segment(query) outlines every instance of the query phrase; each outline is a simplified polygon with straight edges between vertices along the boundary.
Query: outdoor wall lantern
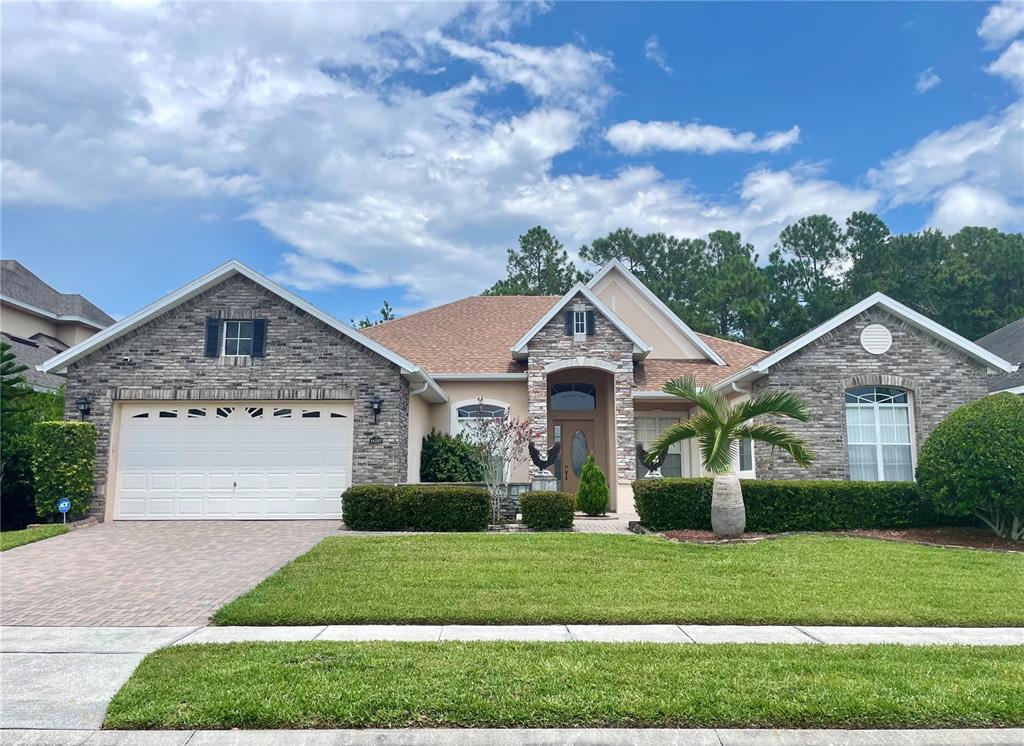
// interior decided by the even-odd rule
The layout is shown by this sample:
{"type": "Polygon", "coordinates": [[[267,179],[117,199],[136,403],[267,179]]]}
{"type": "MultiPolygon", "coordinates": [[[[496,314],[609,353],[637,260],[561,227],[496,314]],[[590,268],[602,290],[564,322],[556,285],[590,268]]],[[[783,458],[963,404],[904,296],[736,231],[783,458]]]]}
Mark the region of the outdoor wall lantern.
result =
{"type": "Polygon", "coordinates": [[[76,407],[80,414],[80,419],[84,421],[90,414],[91,410],[90,406],[92,401],[86,397],[80,397],[75,400],[76,407]]]}
{"type": "Polygon", "coordinates": [[[374,416],[374,424],[378,424],[378,418],[382,408],[383,400],[378,396],[373,396],[370,401],[369,404],[374,416]]]}

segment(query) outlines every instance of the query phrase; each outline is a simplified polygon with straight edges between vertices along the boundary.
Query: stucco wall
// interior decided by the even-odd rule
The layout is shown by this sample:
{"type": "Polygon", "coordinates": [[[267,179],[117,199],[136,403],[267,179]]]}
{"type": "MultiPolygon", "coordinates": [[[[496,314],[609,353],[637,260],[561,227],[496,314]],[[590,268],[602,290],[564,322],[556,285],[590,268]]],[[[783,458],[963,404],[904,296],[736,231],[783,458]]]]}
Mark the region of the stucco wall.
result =
{"type": "MultiPolygon", "coordinates": [[[[474,381],[443,381],[439,382],[449,397],[449,402],[429,405],[429,425],[426,432],[433,428],[450,434],[455,409],[459,406],[476,401],[478,397],[482,397],[490,403],[501,403],[511,407],[512,415],[520,419],[527,419],[529,411],[526,380],[508,381],[497,381],[481,379],[474,381]]],[[[512,471],[511,479],[515,482],[525,482],[529,480],[529,471],[528,462],[523,462],[512,471]]]]}
{"type": "Polygon", "coordinates": [[[757,478],[849,479],[844,393],[847,388],[864,385],[887,385],[905,388],[911,392],[912,422],[915,464],[919,447],[940,421],[960,405],[986,395],[985,368],[951,347],[880,309],[873,308],[852,319],[776,365],[752,387],[755,393],[768,389],[788,390],[798,394],[808,407],[812,419],[806,423],[783,421],[785,426],[807,440],[819,457],[810,469],[800,469],[788,455],[761,444],[754,446],[757,478]],[[882,324],[890,330],[893,340],[890,350],[882,355],[873,355],[862,348],[859,338],[864,327],[872,323],[882,324]]]}
{"type": "Polygon", "coordinates": [[[652,346],[652,350],[648,357],[652,359],[703,359],[707,357],[690,341],[683,336],[660,311],[617,273],[613,271],[600,280],[593,289],[596,295],[621,319],[646,342],[652,346]]]}
{"type": "Polygon", "coordinates": [[[431,431],[429,405],[421,396],[410,396],[409,405],[408,454],[407,482],[419,482],[423,439],[431,431]]]}
{"type": "Polygon", "coordinates": [[[53,321],[28,312],[3,302],[0,306],[0,330],[26,339],[37,333],[44,333],[57,338],[57,324],[53,321]]]}
{"type": "Polygon", "coordinates": [[[125,400],[354,400],[353,483],[405,481],[408,471],[409,384],[393,364],[244,277],[236,275],[101,348],[68,368],[66,417],[77,418],[74,401],[83,396],[92,399],[91,418],[98,428],[97,495],[92,511],[101,516],[108,492],[108,463],[114,402],[125,400]],[[243,319],[260,317],[268,320],[266,355],[262,358],[204,358],[205,322],[208,317],[243,319]],[[379,421],[375,425],[368,401],[376,395],[384,401],[379,421]],[[371,445],[367,442],[376,435],[383,443],[371,445]]]}

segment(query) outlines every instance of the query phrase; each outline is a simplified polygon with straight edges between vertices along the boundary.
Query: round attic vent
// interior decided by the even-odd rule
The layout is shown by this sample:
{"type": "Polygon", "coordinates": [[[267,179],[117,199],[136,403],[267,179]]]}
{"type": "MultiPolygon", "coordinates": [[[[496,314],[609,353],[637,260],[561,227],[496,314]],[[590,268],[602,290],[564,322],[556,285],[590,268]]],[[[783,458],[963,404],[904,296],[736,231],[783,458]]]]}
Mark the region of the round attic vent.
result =
{"type": "Polygon", "coordinates": [[[892,336],[889,330],[884,326],[880,324],[870,324],[863,329],[860,336],[860,341],[863,348],[868,352],[875,355],[879,355],[886,352],[891,348],[892,342],[892,336]]]}

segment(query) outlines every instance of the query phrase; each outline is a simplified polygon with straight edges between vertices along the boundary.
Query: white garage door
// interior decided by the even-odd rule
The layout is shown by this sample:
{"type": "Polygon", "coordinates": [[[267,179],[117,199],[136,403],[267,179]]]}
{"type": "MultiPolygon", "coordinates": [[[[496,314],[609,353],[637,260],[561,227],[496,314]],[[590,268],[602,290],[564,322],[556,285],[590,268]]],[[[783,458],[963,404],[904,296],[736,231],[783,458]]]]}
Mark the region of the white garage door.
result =
{"type": "Polygon", "coordinates": [[[115,519],[283,519],[340,518],[340,495],[351,483],[352,443],[352,403],[284,402],[171,402],[123,405],[116,466],[115,519]]]}

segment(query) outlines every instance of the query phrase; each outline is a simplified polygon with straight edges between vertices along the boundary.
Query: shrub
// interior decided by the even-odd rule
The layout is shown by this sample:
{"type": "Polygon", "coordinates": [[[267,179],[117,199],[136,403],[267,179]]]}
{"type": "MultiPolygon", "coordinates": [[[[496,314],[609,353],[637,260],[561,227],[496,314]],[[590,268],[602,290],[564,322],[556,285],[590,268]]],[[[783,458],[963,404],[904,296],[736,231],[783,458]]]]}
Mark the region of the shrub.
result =
{"type": "Polygon", "coordinates": [[[35,501],[35,482],[32,470],[32,455],[35,445],[33,429],[34,424],[41,421],[62,420],[63,414],[64,392],[38,392],[22,387],[13,406],[6,406],[0,421],[0,523],[5,530],[20,529],[36,520],[35,501]]]}
{"type": "Polygon", "coordinates": [[[368,484],[350,487],[342,496],[343,522],[352,530],[373,531],[400,530],[447,531],[473,531],[486,530],[490,516],[490,502],[488,492],[481,487],[465,486],[368,484]]]}
{"type": "Polygon", "coordinates": [[[403,525],[411,530],[434,531],[479,531],[487,529],[491,514],[489,492],[481,487],[461,486],[404,485],[398,488],[398,507],[403,525]]]}
{"type": "Polygon", "coordinates": [[[594,454],[591,453],[584,464],[580,477],[580,483],[577,496],[577,504],[580,510],[589,516],[603,515],[608,509],[609,493],[605,477],[596,464],[594,454]]]}
{"type": "Polygon", "coordinates": [[[520,497],[520,502],[524,524],[530,528],[542,530],[572,528],[576,501],[572,494],[554,491],[536,491],[526,493],[520,497]]]}
{"type": "MultiPolygon", "coordinates": [[[[824,480],[744,480],[742,486],[749,531],[775,532],[918,527],[948,524],[921,495],[914,482],[879,482],[824,480]]],[[[638,479],[633,485],[635,503],[643,525],[655,530],[694,529],[711,530],[711,497],[713,480],[709,478],[676,479],[638,479]]]]}
{"type": "Polygon", "coordinates": [[[342,519],[348,529],[362,531],[378,531],[397,530],[402,528],[400,515],[397,506],[398,492],[396,486],[381,484],[364,484],[350,487],[342,496],[342,519]]]}
{"type": "Polygon", "coordinates": [[[1005,393],[986,397],[958,408],[939,424],[924,443],[918,460],[917,479],[923,494],[941,513],[953,516],[977,516],[1000,536],[1018,539],[1024,538],[1024,397],[1005,393]]]}
{"type": "Polygon", "coordinates": [[[434,430],[423,438],[420,471],[420,479],[424,482],[479,482],[483,480],[483,471],[477,449],[461,434],[454,436],[434,430]]]}
{"type": "Polygon", "coordinates": [[[34,451],[32,457],[32,467],[34,476],[36,513],[41,520],[52,519],[58,516],[57,503],[60,498],[67,497],[72,502],[69,518],[82,516],[88,511],[93,494],[95,474],[96,430],[92,423],[76,421],[37,422],[34,426],[34,451]]]}

